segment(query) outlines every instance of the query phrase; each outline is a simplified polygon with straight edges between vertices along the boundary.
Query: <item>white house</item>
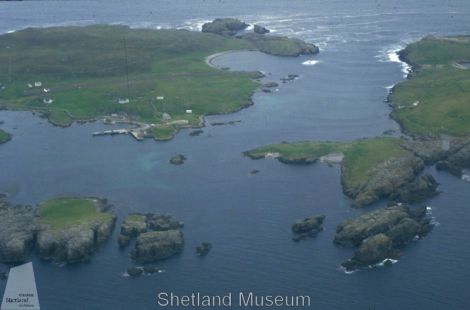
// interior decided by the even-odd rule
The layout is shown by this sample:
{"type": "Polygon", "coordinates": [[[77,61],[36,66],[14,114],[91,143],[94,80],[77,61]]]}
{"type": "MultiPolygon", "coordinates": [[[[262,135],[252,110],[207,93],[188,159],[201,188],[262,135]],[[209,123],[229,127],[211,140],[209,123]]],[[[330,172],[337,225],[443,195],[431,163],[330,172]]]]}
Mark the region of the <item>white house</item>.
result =
{"type": "Polygon", "coordinates": [[[43,101],[44,103],[49,105],[49,104],[53,103],[53,99],[49,98],[44,98],[43,101]]]}
{"type": "Polygon", "coordinates": [[[164,100],[164,96],[157,96],[156,99],[159,100],[164,100]]]}
{"type": "Polygon", "coordinates": [[[189,109],[185,111],[187,115],[188,114],[192,114],[193,112],[193,111],[189,109]]]}
{"type": "Polygon", "coordinates": [[[36,81],[35,83],[34,81],[34,86],[37,87],[41,87],[42,86],[42,82],[40,81],[36,81]]]}
{"type": "Polygon", "coordinates": [[[44,93],[49,93],[51,90],[52,89],[46,88],[43,89],[44,93]]]}
{"type": "Polygon", "coordinates": [[[118,101],[119,104],[126,104],[130,102],[131,101],[127,98],[119,98],[118,101]]]}

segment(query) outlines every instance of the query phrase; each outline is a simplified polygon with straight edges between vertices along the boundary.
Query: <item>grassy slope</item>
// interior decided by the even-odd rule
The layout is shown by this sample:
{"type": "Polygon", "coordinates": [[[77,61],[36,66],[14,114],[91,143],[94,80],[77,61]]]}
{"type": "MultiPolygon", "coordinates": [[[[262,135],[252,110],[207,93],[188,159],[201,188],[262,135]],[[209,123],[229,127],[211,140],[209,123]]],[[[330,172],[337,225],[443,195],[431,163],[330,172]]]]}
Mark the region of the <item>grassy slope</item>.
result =
{"type": "Polygon", "coordinates": [[[114,113],[123,112],[143,121],[151,123],[161,123],[162,112],[167,112],[175,119],[188,119],[193,126],[199,122],[198,115],[233,112],[248,104],[252,93],[259,85],[252,80],[257,76],[252,72],[227,72],[208,67],[204,60],[206,56],[222,51],[238,49],[253,49],[253,45],[247,41],[210,34],[177,30],[136,30],[121,26],[92,26],[88,27],[63,27],[40,29],[29,29],[0,36],[0,80],[7,87],[0,94],[0,106],[11,109],[44,111],[53,123],[64,126],[69,125],[72,119],[86,120],[114,113]],[[122,105],[117,104],[118,97],[127,97],[125,45],[127,45],[131,103],[122,105]],[[43,88],[50,88],[54,102],[49,105],[43,103],[43,88]],[[40,88],[28,88],[26,84],[41,80],[44,86],[40,88]],[[193,109],[194,115],[185,114],[186,109],[193,109]],[[155,96],[164,96],[165,100],[157,101],[155,96]]]}
{"type": "Polygon", "coordinates": [[[92,199],[84,198],[61,198],[50,200],[44,203],[39,207],[38,211],[40,219],[40,223],[47,225],[51,228],[56,230],[63,229],[69,226],[75,225],[97,219],[106,219],[112,217],[112,214],[100,212],[96,210],[95,203],[92,199]]]}
{"type": "Polygon", "coordinates": [[[388,137],[375,138],[359,140],[351,142],[307,142],[287,143],[270,145],[255,149],[245,153],[252,158],[259,158],[263,157],[268,153],[280,153],[282,157],[292,160],[305,158],[314,161],[325,155],[336,152],[342,152],[344,155],[343,166],[344,180],[351,185],[357,185],[367,180],[367,174],[369,170],[379,163],[393,157],[398,157],[408,153],[400,145],[400,139],[388,137]]]}
{"type": "Polygon", "coordinates": [[[389,98],[394,110],[391,115],[412,135],[434,134],[447,134],[457,136],[462,136],[470,133],[470,70],[456,68],[454,63],[470,61],[470,37],[439,38],[427,37],[418,42],[411,44],[403,51],[401,56],[415,68],[415,72],[410,79],[397,85],[389,98]],[[418,107],[412,107],[412,103],[419,101],[418,107]]]}
{"type": "Polygon", "coordinates": [[[0,144],[4,143],[10,140],[11,139],[11,135],[8,133],[0,129],[0,144]]]}

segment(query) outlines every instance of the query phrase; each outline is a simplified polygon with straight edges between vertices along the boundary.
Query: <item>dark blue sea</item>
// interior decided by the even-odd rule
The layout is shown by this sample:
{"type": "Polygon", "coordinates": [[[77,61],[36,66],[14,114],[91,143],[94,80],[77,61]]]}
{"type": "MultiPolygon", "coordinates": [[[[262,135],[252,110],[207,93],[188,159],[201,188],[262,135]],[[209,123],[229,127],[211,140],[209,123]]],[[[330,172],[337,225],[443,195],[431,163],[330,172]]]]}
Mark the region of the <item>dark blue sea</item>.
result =
{"type": "MultiPolygon", "coordinates": [[[[185,222],[185,250],[181,255],[158,264],[165,272],[133,279],[122,276],[132,264],[127,251],[119,251],[116,240],[118,228],[108,243],[95,254],[90,263],[71,266],[59,266],[32,258],[42,309],[158,309],[155,299],[158,292],[217,294],[241,291],[267,295],[310,295],[312,302],[310,309],[376,310],[461,310],[470,309],[470,203],[470,183],[429,168],[440,184],[441,195],[427,202],[437,226],[429,236],[408,246],[397,263],[390,267],[379,267],[348,274],[339,268],[341,262],[353,255],[353,250],[335,247],[332,242],[336,227],[342,220],[365,212],[350,208],[350,201],[342,194],[339,168],[320,164],[305,166],[288,166],[273,160],[249,160],[241,152],[264,144],[300,140],[347,140],[381,135],[386,130],[399,130],[397,124],[389,118],[390,109],[385,101],[391,86],[405,79],[408,68],[397,59],[396,51],[428,34],[444,35],[467,34],[470,29],[470,2],[466,0],[383,1],[379,0],[338,1],[176,0],[154,0],[132,1],[91,0],[87,1],[44,1],[0,2],[0,33],[31,27],[101,24],[126,24],[136,28],[180,28],[199,30],[203,22],[219,17],[237,17],[251,23],[259,23],[279,34],[300,38],[318,45],[322,51],[318,55],[298,58],[281,58],[254,52],[232,53],[215,59],[215,64],[238,70],[262,70],[267,74],[266,81],[276,81],[291,73],[301,77],[289,84],[281,84],[277,92],[255,94],[253,106],[233,114],[208,117],[202,136],[192,138],[185,129],[170,142],[136,141],[127,136],[93,137],[90,133],[107,127],[99,122],[73,126],[65,129],[54,127],[41,117],[28,112],[0,112],[1,128],[13,133],[13,140],[0,146],[0,192],[6,193],[13,202],[34,205],[49,198],[66,195],[99,196],[111,200],[120,222],[128,212],[157,212],[170,213],[185,222]],[[326,214],[324,230],[317,238],[295,243],[291,239],[290,225],[296,220],[313,214],[326,214]],[[200,241],[211,241],[215,247],[203,260],[195,255],[194,248],[200,241]],[[169,157],[179,153],[185,154],[189,160],[182,166],[169,165],[169,157]],[[234,125],[212,126],[210,122],[242,120],[234,125]],[[256,175],[249,174],[254,168],[261,171],[256,175]]],[[[0,284],[1,296],[6,285],[3,280],[0,284]]]]}

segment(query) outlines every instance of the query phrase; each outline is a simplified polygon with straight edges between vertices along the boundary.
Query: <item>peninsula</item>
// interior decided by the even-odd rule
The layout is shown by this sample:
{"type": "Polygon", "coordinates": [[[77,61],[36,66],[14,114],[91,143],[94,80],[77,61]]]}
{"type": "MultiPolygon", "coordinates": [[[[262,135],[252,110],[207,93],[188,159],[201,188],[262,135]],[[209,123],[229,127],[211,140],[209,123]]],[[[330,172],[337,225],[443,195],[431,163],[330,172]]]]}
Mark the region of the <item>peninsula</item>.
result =
{"type": "Polygon", "coordinates": [[[353,206],[362,206],[371,204],[382,198],[388,198],[397,202],[408,202],[413,203],[436,195],[437,182],[429,175],[420,175],[425,166],[437,164],[437,169],[446,169],[460,177],[463,168],[470,167],[470,70],[468,70],[470,61],[470,37],[459,36],[442,38],[434,37],[425,37],[421,41],[411,44],[400,53],[400,57],[412,66],[413,72],[408,79],[394,87],[389,97],[390,104],[393,109],[391,116],[400,123],[405,133],[409,133],[411,137],[402,138],[384,137],[371,138],[347,142],[321,142],[311,141],[270,145],[258,148],[244,153],[252,158],[274,157],[286,164],[310,164],[318,160],[341,163],[342,183],[345,194],[351,198],[353,206]]]}
{"type": "Polygon", "coordinates": [[[136,138],[152,137],[159,140],[170,140],[181,127],[202,127],[204,115],[234,112],[251,104],[251,97],[260,85],[258,79],[262,77],[261,72],[231,72],[208,66],[206,59],[212,55],[231,50],[256,50],[279,56],[294,56],[318,53],[318,47],[299,40],[248,31],[242,22],[234,19],[219,19],[203,26],[203,31],[132,29],[126,26],[99,25],[84,27],[29,28],[16,32],[0,35],[0,81],[4,87],[0,93],[0,109],[39,111],[52,123],[58,126],[69,126],[72,122],[102,119],[109,123],[128,123],[130,128],[121,132],[110,131],[109,134],[130,133],[136,138]]]}
{"type": "Polygon", "coordinates": [[[7,132],[1,129],[0,130],[0,144],[6,143],[7,142],[11,139],[11,135],[7,132]]]}

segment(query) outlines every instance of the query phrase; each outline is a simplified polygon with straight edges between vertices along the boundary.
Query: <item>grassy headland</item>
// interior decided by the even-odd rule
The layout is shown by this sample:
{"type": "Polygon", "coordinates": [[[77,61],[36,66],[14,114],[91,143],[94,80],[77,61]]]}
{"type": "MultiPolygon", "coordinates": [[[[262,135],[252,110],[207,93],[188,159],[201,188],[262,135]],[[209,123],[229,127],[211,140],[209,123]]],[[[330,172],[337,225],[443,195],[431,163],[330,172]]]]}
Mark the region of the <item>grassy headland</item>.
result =
{"type": "Polygon", "coordinates": [[[59,198],[57,199],[50,200],[41,204],[38,210],[39,220],[40,224],[47,225],[50,229],[59,230],[73,226],[78,225],[96,220],[104,220],[112,218],[112,214],[103,212],[99,208],[97,204],[100,203],[94,199],[88,198],[59,198]]]}
{"type": "Polygon", "coordinates": [[[2,144],[9,141],[11,139],[11,135],[7,132],[1,129],[0,130],[0,144],[2,144]]]}
{"type": "Polygon", "coordinates": [[[401,124],[404,130],[414,136],[445,134],[455,136],[464,136],[470,134],[470,71],[467,66],[470,61],[470,36],[461,36],[459,37],[426,37],[415,43],[408,45],[400,54],[401,59],[413,66],[413,72],[409,79],[395,86],[390,97],[390,103],[393,108],[392,117],[401,124]]]}
{"type": "Polygon", "coordinates": [[[342,164],[343,181],[347,183],[348,187],[355,188],[367,180],[370,171],[380,163],[392,158],[396,158],[410,153],[400,146],[401,140],[396,138],[388,137],[375,138],[359,140],[351,142],[301,142],[274,144],[262,147],[244,153],[252,159],[263,158],[270,154],[278,158],[281,162],[292,163],[306,164],[315,162],[323,156],[334,153],[342,153],[344,157],[342,164]]]}
{"type": "MultiPolygon", "coordinates": [[[[202,115],[234,112],[249,104],[253,93],[260,84],[255,80],[261,76],[258,72],[228,72],[208,66],[204,61],[207,56],[228,50],[257,50],[256,40],[231,37],[212,33],[194,32],[183,30],[159,30],[131,29],[125,26],[111,26],[100,25],[85,27],[59,27],[40,29],[30,28],[0,36],[0,81],[5,87],[0,93],[0,107],[15,110],[31,110],[43,112],[54,125],[69,126],[73,121],[90,120],[116,114],[125,116],[136,121],[152,125],[145,133],[159,139],[170,139],[181,126],[198,126],[202,115]],[[119,103],[119,98],[130,100],[124,103],[119,103]]],[[[298,41],[282,38],[283,50],[292,51],[285,44],[302,48],[298,41]]],[[[268,49],[263,48],[264,52],[269,53],[268,49]]]]}

